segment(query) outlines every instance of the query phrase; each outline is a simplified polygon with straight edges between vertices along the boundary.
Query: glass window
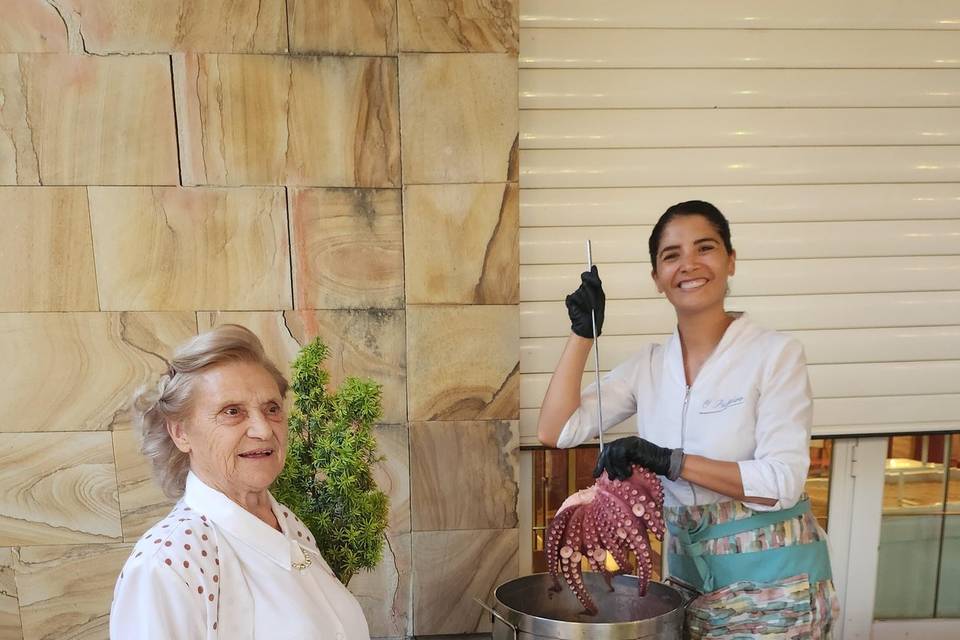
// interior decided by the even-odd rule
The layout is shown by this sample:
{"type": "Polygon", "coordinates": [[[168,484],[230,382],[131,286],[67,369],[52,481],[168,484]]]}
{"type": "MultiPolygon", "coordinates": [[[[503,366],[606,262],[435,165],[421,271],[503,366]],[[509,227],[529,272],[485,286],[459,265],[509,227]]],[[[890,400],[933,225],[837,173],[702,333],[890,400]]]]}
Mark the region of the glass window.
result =
{"type": "Polygon", "coordinates": [[[810,467],[805,487],[805,493],[809,496],[813,513],[821,527],[826,531],[828,527],[829,497],[833,442],[833,439],[818,439],[811,442],[810,453],[810,467]]]}
{"type": "Polygon", "coordinates": [[[876,618],[925,618],[960,615],[960,530],[957,515],[960,511],[960,472],[957,468],[960,445],[957,433],[890,437],[885,470],[875,614],[876,618]]]}

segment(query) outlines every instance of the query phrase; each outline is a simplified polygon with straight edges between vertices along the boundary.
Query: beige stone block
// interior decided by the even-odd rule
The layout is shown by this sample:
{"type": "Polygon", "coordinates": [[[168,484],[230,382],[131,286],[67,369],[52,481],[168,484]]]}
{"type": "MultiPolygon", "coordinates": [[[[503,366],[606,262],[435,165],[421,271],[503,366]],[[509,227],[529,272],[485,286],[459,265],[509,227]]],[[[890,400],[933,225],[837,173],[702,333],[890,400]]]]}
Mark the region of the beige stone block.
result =
{"type": "Polygon", "coordinates": [[[230,185],[265,184],[354,187],[386,187],[400,185],[400,155],[396,61],[388,58],[308,57],[175,54],[173,60],[184,184],[230,185]]]}
{"type": "Polygon", "coordinates": [[[115,582],[132,548],[131,544],[97,544],[88,545],[31,547],[21,549],[17,570],[24,640],[38,640],[52,638],[104,639],[108,637],[109,613],[115,582]]]}
{"type": "Polygon", "coordinates": [[[371,378],[382,385],[383,423],[402,423],[406,421],[406,361],[404,311],[354,310],[308,311],[266,312],[222,312],[197,314],[201,331],[225,323],[235,323],[248,327],[260,337],[270,358],[289,376],[289,367],[301,347],[319,335],[331,351],[326,365],[331,377],[331,386],[336,389],[347,376],[371,378]]]}
{"type": "Polygon", "coordinates": [[[519,537],[517,529],[437,532],[414,532],[413,537],[414,579],[414,633],[418,635],[487,632],[491,631],[490,616],[474,602],[474,597],[488,603],[493,602],[493,590],[500,584],[519,575],[518,557],[519,537]]]}
{"type": "Polygon", "coordinates": [[[89,190],[90,205],[101,308],[108,310],[180,310],[209,308],[232,309],[274,309],[291,307],[288,235],[283,189],[226,189],[146,187],[134,188],[97,187],[89,190]]]}
{"type": "Polygon", "coordinates": [[[517,306],[468,306],[428,307],[410,306],[407,310],[408,414],[411,421],[502,419],[514,420],[519,418],[519,326],[517,306]]]}
{"type": "Polygon", "coordinates": [[[27,99],[26,86],[20,66],[20,57],[13,54],[0,54],[0,94],[4,98],[0,107],[0,184],[17,185],[40,185],[40,169],[33,131],[27,110],[27,99]]]}
{"type": "Polygon", "coordinates": [[[0,545],[79,543],[119,541],[121,535],[116,473],[109,433],[82,433],[62,434],[30,433],[26,434],[0,434],[0,545]]]}
{"type": "Polygon", "coordinates": [[[133,430],[113,431],[112,437],[115,458],[123,541],[134,542],[154,524],[167,515],[175,502],[166,497],[152,476],[151,465],[148,459],[139,452],[139,437],[133,430]]]}
{"type": "Polygon", "coordinates": [[[195,333],[195,316],[191,313],[70,313],[0,314],[0,359],[15,375],[9,376],[0,387],[0,406],[17,408],[7,412],[0,424],[0,432],[97,430],[112,429],[129,422],[127,406],[134,390],[142,384],[155,383],[156,377],[167,368],[166,360],[173,348],[195,333]]]}
{"type": "Polygon", "coordinates": [[[63,52],[68,50],[67,34],[63,22],[53,4],[44,0],[4,0],[0,25],[0,52],[26,53],[63,52]]]}
{"type": "Polygon", "coordinates": [[[518,51],[519,31],[518,0],[399,0],[399,29],[401,50],[421,52],[504,52],[516,55],[518,51]]]}
{"type": "Polygon", "coordinates": [[[376,428],[378,451],[383,458],[374,469],[374,479],[390,500],[390,522],[382,561],[374,571],[357,574],[350,582],[349,588],[357,597],[365,613],[372,637],[409,637],[412,631],[412,568],[410,522],[410,494],[408,441],[407,428],[403,425],[381,425],[376,428]]]}
{"type": "Polygon", "coordinates": [[[406,299],[408,304],[517,304],[519,300],[519,212],[518,189],[515,183],[500,184],[440,185],[420,185],[407,187],[404,191],[404,231],[406,299]]]}
{"type": "MultiPolygon", "coordinates": [[[[19,59],[19,81],[24,87],[29,135],[38,162],[41,182],[46,185],[80,185],[95,184],[126,185],[147,184],[172,185],[178,182],[177,154],[169,62],[166,56],[155,55],[106,57],[60,54],[20,54],[19,59]]],[[[9,74],[4,74],[4,93],[8,90],[9,74]]]]}
{"type": "Polygon", "coordinates": [[[361,606],[365,615],[371,637],[409,638],[412,632],[412,535],[408,533],[395,534],[391,532],[388,536],[383,552],[383,559],[376,569],[370,572],[362,572],[354,576],[349,583],[349,589],[354,594],[361,606]]]}
{"type": "Polygon", "coordinates": [[[287,43],[286,7],[283,0],[169,0],[58,0],[61,4],[70,6],[83,33],[83,41],[88,52],[102,54],[182,51],[266,53],[285,52],[287,43]]]}
{"type": "Polygon", "coordinates": [[[402,54],[400,58],[401,110],[403,142],[404,184],[499,182],[517,181],[518,100],[518,74],[516,57],[506,54],[402,54]]]}
{"type": "Polygon", "coordinates": [[[295,306],[300,309],[335,308],[402,308],[404,303],[403,281],[404,261],[403,219],[400,190],[322,189],[295,189],[290,192],[290,221],[292,241],[295,306]]]}
{"type": "Polygon", "coordinates": [[[326,53],[356,55],[390,56],[397,54],[397,29],[395,0],[289,0],[290,44],[291,51],[298,53],[326,53]]]}
{"type": "Polygon", "coordinates": [[[417,531],[512,528],[518,525],[517,508],[519,474],[518,459],[519,427],[517,422],[497,421],[460,421],[456,422],[423,422],[410,424],[411,487],[412,527],[417,531]]]}
{"type": "Polygon", "coordinates": [[[0,227],[3,231],[4,247],[0,252],[0,312],[19,311],[78,311],[99,310],[86,190],[78,187],[0,187],[0,227]]]}
{"type": "Polygon", "coordinates": [[[9,548],[0,548],[0,637],[9,640],[22,640],[18,596],[15,578],[15,549],[9,548]]]}

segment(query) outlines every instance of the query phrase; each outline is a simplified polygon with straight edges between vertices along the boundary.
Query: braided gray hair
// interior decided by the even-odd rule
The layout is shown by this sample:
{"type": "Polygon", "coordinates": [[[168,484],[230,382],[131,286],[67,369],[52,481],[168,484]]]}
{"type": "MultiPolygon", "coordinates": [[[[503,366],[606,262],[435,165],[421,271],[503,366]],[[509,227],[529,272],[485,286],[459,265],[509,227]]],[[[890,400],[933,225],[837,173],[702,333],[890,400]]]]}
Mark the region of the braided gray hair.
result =
{"type": "Polygon", "coordinates": [[[287,395],[288,381],[266,355],[261,342],[253,332],[239,325],[227,324],[196,336],[176,348],[167,371],[161,375],[155,384],[142,386],[135,393],[132,404],[135,424],[140,438],[140,450],[151,462],[155,479],[168,497],[175,499],[182,495],[190,465],[189,455],[176,447],[167,429],[168,422],[186,419],[191,409],[195,382],[202,370],[208,367],[232,361],[250,362],[261,365],[275,380],[282,396],[287,395]]]}

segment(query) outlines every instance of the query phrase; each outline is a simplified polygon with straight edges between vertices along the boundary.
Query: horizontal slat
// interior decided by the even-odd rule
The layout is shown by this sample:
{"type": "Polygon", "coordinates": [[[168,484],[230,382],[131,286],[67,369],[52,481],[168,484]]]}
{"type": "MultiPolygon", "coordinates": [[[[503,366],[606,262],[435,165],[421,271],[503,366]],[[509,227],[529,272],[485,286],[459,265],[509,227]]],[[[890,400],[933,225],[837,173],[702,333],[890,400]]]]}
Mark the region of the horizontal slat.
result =
{"type": "Polygon", "coordinates": [[[960,218],[960,183],[916,183],[908,184],[786,185],[764,186],[666,187],[577,189],[525,189],[520,192],[521,227],[580,226],[587,220],[591,226],[635,224],[654,224],[666,208],[677,202],[695,199],[707,200],[715,204],[734,222],[787,222],[810,221],[945,218],[960,218]]]}
{"type": "MultiPolygon", "coordinates": [[[[776,223],[745,223],[737,225],[732,229],[734,246],[740,256],[751,259],[866,257],[875,256],[908,256],[960,254],[960,219],[950,220],[873,221],[776,223]]],[[[584,238],[591,238],[594,262],[601,265],[618,262],[636,262],[643,257],[649,261],[647,240],[653,227],[645,225],[634,226],[530,228],[520,230],[520,264],[568,264],[578,261],[584,253],[584,238]]]]}
{"type": "MultiPolygon", "coordinates": [[[[738,260],[736,276],[730,282],[731,292],[739,296],[783,295],[957,290],[960,280],[960,256],[926,256],[918,257],[813,259],[809,260],[738,260]]],[[[523,302],[561,300],[578,285],[582,264],[563,265],[520,265],[520,298],[523,302]]],[[[616,263],[603,266],[602,276],[608,299],[660,298],[649,276],[649,263],[616,263]]]]}
{"type": "Polygon", "coordinates": [[[674,186],[693,185],[718,185],[923,182],[960,182],[960,146],[876,147],[816,147],[684,149],[537,150],[527,150],[520,153],[520,182],[522,188],[674,186]]]}
{"type": "Polygon", "coordinates": [[[960,71],[951,69],[821,70],[791,70],[787,72],[778,69],[720,70],[637,69],[633,70],[557,70],[540,69],[519,71],[520,109],[655,108],[796,107],[927,107],[960,106],[960,71]]]}
{"type": "MultiPolygon", "coordinates": [[[[960,430],[960,423],[954,419],[941,421],[911,421],[895,423],[888,422],[853,425],[814,425],[812,431],[813,438],[855,437],[860,436],[882,434],[933,433],[960,430]]],[[[521,410],[520,427],[520,445],[524,448],[543,448],[536,436],[536,426],[537,410],[533,409],[521,410]]],[[[631,418],[609,429],[605,436],[605,443],[616,438],[636,434],[635,420],[631,418]]],[[[584,445],[596,444],[596,440],[590,443],[584,445]]]]}
{"type": "Polygon", "coordinates": [[[593,29],[521,29],[519,63],[521,68],[807,68],[952,68],[960,66],[960,31],[937,31],[779,30],[593,29]]]}
{"type": "MultiPolygon", "coordinates": [[[[821,365],[809,365],[808,370],[815,399],[872,396],[895,396],[951,393],[960,395],[960,361],[935,361],[929,362],[878,363],[821,365]]],[[[540,408],[551,377],[549,373],[521,374],[520,389],[520,408],[540,408]]],[[[584,373],[581,388],[595,381],[595,374],[591,371],[584,373]]]]}
{"type": "Polygon", "coordinates": [[[583,28],[588,27],[612,28],[625,27],[674,28],[753,28],[776,29],[790,28],[823,29],[960,29],[960,8],[955,0],[872,0],[868,2],[838,2],[834,0],[807,0],[801,3],[790,0],[741,0],[718,2],[707,0],[591,0],[524,0],[520,6],[521,29],[551,27],[583,28]]]}
{"type": "MultiPolygon", "coordinates": [[[[747,311],[753,320],[762,325],[780,330],[835,329],[873,327],[943,326],[956,323],[960,316],[960,291],[939,292],[907,292],[829,295],[769,296],[730,296],[726,302],[727,310],[747,311]]],[[[664,298],[640,300],[612,300],[607,303],[602,336],[662,333],[671,332],[676,324],[675,311],[664,298]]],[[[570,323],[563,301],[525,302],[520,304],[520,337],[566,337],[570,332],[570,323]]]]}
{"type": "MultiPolygon", "coordinates": [[[[905,362],[947,360],[960,360],[960,326],[918,327],[830,330],[786,331],[803,343],[809,364],[829,364],[905,362]]],[[[525,338],[520,341],[520,373],[551,373],[556,365],[567,338],[525,338]]],[[[601,338],[600,365],[603,370],[610,369],[631,357],[643,343],[664,341],[668,336],[655,334],[647,336],[610,336],[601,338]]]]}
{"type": "Polygon", "coordinates": [[[569,110],[525,110],[520,113],[520,149],[555,149],[694,147],[910,145],[955,145],[960,143],[960,108],[835,109],[721,109],[569,110]]]}

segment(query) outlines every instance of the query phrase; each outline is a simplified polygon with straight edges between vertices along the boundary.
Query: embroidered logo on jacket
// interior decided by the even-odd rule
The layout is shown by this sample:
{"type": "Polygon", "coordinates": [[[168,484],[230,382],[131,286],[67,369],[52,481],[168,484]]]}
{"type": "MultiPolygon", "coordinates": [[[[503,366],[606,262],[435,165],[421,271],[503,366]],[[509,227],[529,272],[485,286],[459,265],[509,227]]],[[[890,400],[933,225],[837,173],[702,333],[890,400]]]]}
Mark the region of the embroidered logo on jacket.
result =
{"type": "Polygon", "coordinates": [[[712,400],[710,399],[704,401],[698,413],[704,414],[717,413],[722,412],[731,407],[744,404],[744,396],[739,396],[733,398],[712,400]]]}

